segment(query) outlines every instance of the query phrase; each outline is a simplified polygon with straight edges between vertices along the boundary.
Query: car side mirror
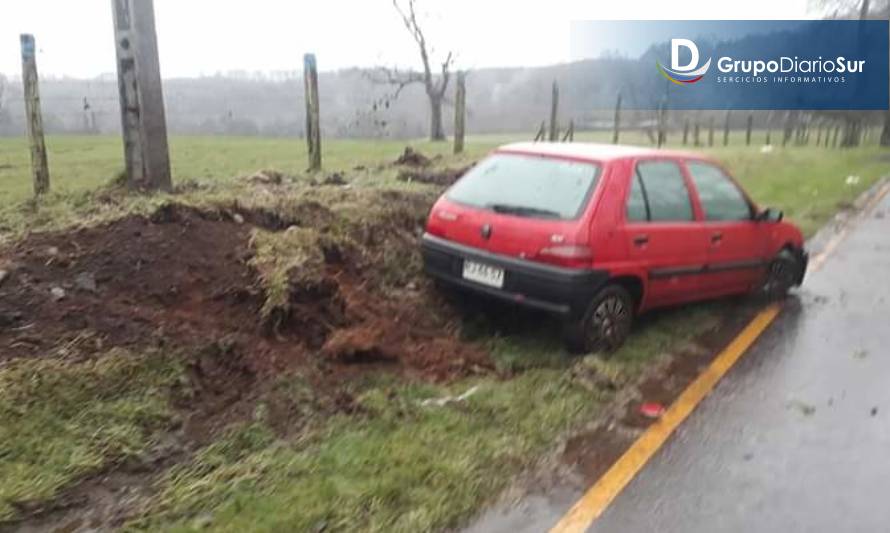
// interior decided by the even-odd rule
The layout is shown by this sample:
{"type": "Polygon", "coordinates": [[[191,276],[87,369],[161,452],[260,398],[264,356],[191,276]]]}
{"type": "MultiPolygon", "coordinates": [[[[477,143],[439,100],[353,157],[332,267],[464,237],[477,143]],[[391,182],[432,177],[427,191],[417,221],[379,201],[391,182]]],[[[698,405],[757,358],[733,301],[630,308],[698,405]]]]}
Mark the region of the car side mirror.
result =
{"type": "Polygon", "coordinates": [[[783,212],[780,210],[772,208],[766,208],[757,214],[756,220],[762,222],[766,222],[777,223],[782,221],[784,216],[783,212]]]}

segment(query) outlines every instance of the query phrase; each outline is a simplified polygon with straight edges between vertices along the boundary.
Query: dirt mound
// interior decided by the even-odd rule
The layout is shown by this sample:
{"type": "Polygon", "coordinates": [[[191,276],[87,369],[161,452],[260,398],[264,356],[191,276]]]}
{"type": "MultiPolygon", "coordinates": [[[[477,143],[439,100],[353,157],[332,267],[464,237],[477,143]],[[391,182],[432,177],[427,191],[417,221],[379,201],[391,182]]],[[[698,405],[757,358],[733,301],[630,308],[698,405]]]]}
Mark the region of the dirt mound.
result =
{"type": "MultiPolygon", "coordinates": [[[[289,306],[276,328],[266,328],[260,314],[266,297],[252,263],[251,233],[257,229],[251,223],[275,229],[304,220],[277,220],[268,213],[244,210],[201,211],[170,203],[148,217],[132,216],[101,226],[64,233],[34,234],[1,253],[5,277],[0,286],[0,360],[21,357],[88,357],[100,347],[165,345],[185,356],[189,382],[177,395],[180,404],[211,418],[252,396],[260,383],[282,371],[299,369],[311,375],[333,397],[345,377],[371,365],[437,382],[492,368],[486,354],[456,339],[446,310],[431,303],[429,294],[410,282],[411,289],[380,291],[378,263],[386,255],[402,267],[407,280],[418,271],[388,247],[399,247],[402,254],[417,255],[414,233],[418,222],[414,216],[394,214],[383,218],[384,224],[403,227],[400,231],[370,231],[361,260],[349,254],[325,251],[321,277],[307,281],[293,271],[287,285],[289,306]]],[[[307,205],[293,211],[306,214],[307,225],[334,215],[320,205],[307,205]]]]}
{"type": "Polygon", "coordinates": [[[9,281],[1,288],[0,313],[9,325],[0,330],[0,358],[28,355],[45,355],[61,342],[87,335],[99,342],[115,345],[144,344],[158,338],[192,341],[197,338],[219,337],[233,331],[244,331],[261,299],[252,274],[246,263],[249,229],[236,224],[208,218],[167,205],[148,217],[132,216],[103,226],[66,233],[36,234],[17,244],[4,254],[12,265],[9,281]]]}
{"type": "Polygon", "coordinates": [[[258,185],[281,185],[288,177],[283,173],[279,171],[270,169],[263,169],[242,178],[246,181],[258,185]]]}
{"type": "Polygon", "coordinates": [[[439,170],[401,170],[397,176],[397,180],[408,182],[417,182],[445,186],[450,186],[468,171],[473,165],[455,169],[450,168],[439,170]]]}
{"type": "Polygon", "coordinates": [[[432,163],[431,159],[416,151],[411,146],[406,146],[404,151],[394,162],[394,164],[399,165],[418,167],[424,167],[428,166],[432,163]]]}

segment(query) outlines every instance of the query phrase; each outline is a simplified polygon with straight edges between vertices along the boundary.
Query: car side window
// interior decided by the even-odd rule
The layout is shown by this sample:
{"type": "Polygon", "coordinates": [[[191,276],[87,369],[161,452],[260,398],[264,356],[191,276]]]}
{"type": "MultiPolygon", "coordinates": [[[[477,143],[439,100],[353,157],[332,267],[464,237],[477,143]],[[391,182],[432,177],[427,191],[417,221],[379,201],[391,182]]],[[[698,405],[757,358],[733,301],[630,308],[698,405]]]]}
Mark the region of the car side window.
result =
{"type": "Polygon", "coordinates": [[[632,181],[631,189],[628,197],[626,217],[628,221],[647,221],[649,218],[648,208],[640,180],[638,175],[634,175],[632,181]]]}
{"type": "Polygon", "coordinates": [[[750,220],[752,215],[751,207],[741,191],[720,168],[710,164],[698,162],[689,162],[687,165],[696,188],[707,221],[727,221],[750,220]]]}
{"type": "Polygon", "coordinates": [[[638,163],[632,185],[627,207],[627,220],[670,221],[690,221],[694,219],[692,207],[684,178],[678,164],[666,161],[649,161],[638,163]]]}

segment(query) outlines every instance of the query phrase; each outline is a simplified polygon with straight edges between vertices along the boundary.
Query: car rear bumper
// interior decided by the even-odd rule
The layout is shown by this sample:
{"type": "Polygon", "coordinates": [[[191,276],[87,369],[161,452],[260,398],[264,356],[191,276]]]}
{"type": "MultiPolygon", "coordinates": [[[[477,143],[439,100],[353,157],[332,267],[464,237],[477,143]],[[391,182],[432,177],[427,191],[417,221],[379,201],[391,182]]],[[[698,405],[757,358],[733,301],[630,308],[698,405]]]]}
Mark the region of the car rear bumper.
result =
{"type": "Polygon", "coordinates": [[[608,281],[608,272],[592,269],[578,269],[564,268],[496,254],[463,245],[425,233],[422,238],[421,248],[426,272],[433,277],[449,284],[510,302],[563,315],[579,314],[583,312],[597,290],[608,281]],[[499,289],[464,279],[462,275],[465,259],[504,269],[503,287],[499,289]]]}

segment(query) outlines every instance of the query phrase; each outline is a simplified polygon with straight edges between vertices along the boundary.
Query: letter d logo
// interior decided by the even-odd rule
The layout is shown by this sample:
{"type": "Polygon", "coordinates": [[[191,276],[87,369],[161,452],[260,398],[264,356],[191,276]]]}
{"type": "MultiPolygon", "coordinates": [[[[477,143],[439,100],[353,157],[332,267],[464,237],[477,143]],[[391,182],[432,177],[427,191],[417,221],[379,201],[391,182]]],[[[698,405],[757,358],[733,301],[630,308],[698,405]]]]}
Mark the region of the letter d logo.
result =
{"type": "Polygon", "coordinates": [[[665,67],[659,62],[657,63],[660,71],[668,80],[679,85],[691,84],[701,80],[710,67],[711,60],[710,57],[701,68],[697,68],[700,58],[699,51],[696,44],[691,39],[675,38],[671,40],[671,69],[665,67]],[[685,48],[689,50],[690,54],[690,59],[688,63],[684,65],[680,64],[680,48],[685,48]]]}
{"type": "Polygon", "coordinates": [[[671,69],[680,72],[685,72],[693,70],[698,65],[699,59],[699,52],[697,47],[694,42],[688,39],[675,39],[677,38],[671,40],[671,69]],[[680,47],[684,47],[690,50],[691,56],[689,63],[681,66],[679,63],[680,53],[680,47]]]}

